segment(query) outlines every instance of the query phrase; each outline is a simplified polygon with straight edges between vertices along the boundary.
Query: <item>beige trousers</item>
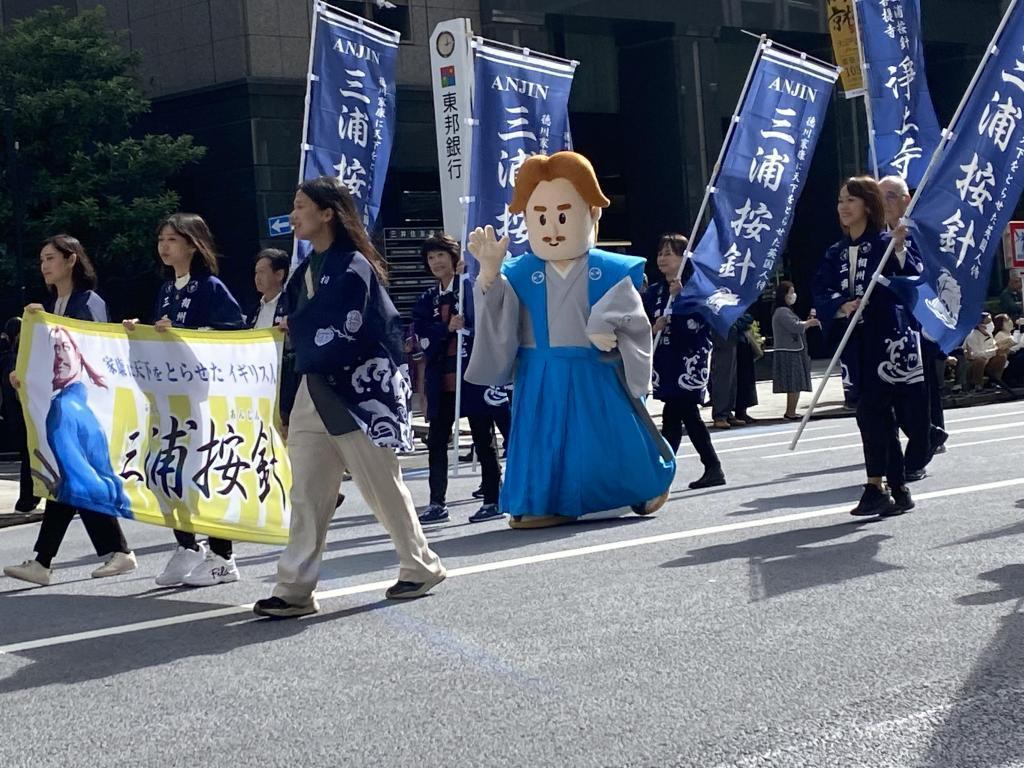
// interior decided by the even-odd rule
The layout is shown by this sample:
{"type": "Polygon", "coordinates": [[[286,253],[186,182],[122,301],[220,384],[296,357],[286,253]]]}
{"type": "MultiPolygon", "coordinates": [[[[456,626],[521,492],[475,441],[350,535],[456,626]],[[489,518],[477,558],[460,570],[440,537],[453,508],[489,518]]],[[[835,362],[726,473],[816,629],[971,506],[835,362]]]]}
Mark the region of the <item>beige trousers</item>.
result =
{"type": "Polygon", "coordinates": [[[287,447],[293,475],[289,542],[279,561],[277,584],[272,594],[291,603],[301,603],[309,600],[317,585],[327,531],[335,511],[337,496],[345,470],[350,473],[363,498],[390,536],[400,561],[399,580],[422,583],[445,573],[438,557],[429,547],[417,517],[411,494],[402,480],[398,459],[391,449],[378,447],[361,431],[334,437],[329,434],[315,408],[303,379],[297,394],[290,420],[287,447]]]}

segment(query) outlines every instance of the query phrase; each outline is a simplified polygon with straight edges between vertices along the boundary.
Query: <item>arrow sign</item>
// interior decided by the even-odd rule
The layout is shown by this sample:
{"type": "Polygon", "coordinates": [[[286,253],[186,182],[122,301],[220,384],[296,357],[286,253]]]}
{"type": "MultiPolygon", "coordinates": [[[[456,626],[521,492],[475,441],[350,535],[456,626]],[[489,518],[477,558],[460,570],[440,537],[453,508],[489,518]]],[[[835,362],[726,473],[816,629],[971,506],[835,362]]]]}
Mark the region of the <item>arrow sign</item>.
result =
{"type": "Polygon", "coordinates": [[[268,230],[270,237],[275,237],[287,235],[291,233],[292,229],[288,215],[283,215],[268,218],[268,230]]]}

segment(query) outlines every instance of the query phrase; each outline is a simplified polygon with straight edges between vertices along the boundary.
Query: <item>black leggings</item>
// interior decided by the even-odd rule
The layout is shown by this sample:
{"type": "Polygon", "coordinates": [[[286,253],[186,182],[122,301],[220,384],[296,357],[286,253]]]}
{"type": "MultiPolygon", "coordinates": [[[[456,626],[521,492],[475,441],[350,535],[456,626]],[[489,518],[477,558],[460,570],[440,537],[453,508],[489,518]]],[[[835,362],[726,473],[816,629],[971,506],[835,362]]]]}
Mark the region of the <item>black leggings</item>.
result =
{"type": "Polygon", "coordinates": [[[49,568],[76,513],[79,515],[97,555],[102,557],[117,552],[128,554],[129,550],[117,517],[100,513],[77,509],[69,505],[53,501],[47,501],[43,518],[37,540],[34,548],[37,554],[35,559],[44,567],[49,568]]]}
{"type": "Polygon", "coordinates": [[[697,402],[688,398],[670,398],[665,400],[662,416],[662,434],[671,447],[674,454],[678,452],[684,426],[691,443],[698,454],[705,469],[720,468],[720,461],[713,447],[709,430],[700,416],[697,402]]]}

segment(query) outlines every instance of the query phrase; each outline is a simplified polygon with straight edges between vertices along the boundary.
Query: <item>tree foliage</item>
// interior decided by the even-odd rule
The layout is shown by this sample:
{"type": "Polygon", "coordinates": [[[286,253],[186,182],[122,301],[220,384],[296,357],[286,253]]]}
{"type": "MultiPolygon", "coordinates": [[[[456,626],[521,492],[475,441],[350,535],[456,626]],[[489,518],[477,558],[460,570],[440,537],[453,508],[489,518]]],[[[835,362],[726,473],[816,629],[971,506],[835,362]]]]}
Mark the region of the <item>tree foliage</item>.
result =
{"type": "MultiPolygon", "coordinates": [[[[132,79],[139,57],[121,47],[118,36],[107,28],[102,7],[75,16],[58,6],[14,23],[0,35],[0,110],[12,111],[19,169],[17,180],[8,179],[6,148],[0,141],[0,221],[10,246],[14,229],[12,194],[20,188],[25,214],[25,277],[36,280],[35,257],[37,244],[48,235],[66,231],[81,239],[93,257],[102,278],[124,285],[134,277],[153,274],[154,229],[160,218],[178,209],[179,197],[167,188],[167,181],[206,152],[188,136],[138,135],[135,131],[139,119],[151,106],[132,79]]],[[[0,265],[9,284],[14,257],[9,247],[0,265]]]]}

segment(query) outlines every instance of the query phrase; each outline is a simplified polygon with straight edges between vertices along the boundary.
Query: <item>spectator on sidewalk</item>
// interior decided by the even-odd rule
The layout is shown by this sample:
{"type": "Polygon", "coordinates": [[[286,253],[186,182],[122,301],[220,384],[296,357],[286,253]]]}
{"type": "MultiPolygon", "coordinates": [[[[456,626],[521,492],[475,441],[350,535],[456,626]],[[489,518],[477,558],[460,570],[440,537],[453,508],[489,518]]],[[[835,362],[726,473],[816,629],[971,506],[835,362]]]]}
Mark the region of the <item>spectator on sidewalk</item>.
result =
{"type": "Polygon", "coordinates": [[[793,282],[782,280],[777,289],[772,323],[774,343],[772,357],[773,379],[773,393],[786,395],[786,409],[783,417],[788,420],[800,420],[796,410],[801,392],[811,392],[811,362],[807,347],[806,332],[809,327],[820,327],[820,321],[813,317],[802,321],[792,308],[795,304],[797,296],[793,282]]]}
{"type": "Polygon", "coordinates": [[[1024,308],[1022,308],[1022,282],[1020,273],[1016,269],[1012,269],[1009,274],[1009,279],[1007,285],[1000,294],[999,303],[1001,312],[1006,314],[1015,320],[1024,316],[1024,308]]]}
{"type": "Polygon", "coordinates": [[[742,425],[755,423],[756,419],[748,414],[748,408],[758,405],[757,384],[755,366],[756,360],[763,357],[762,339],[757,332],[753,316],[745,312],[737,321],[736,370],[736,387],[734,411],[734,421],[742,425]]]}
{"type": "Polygon", "coordinates": [[[1024,372],[1024,355],[1021,351],[1022,347],[1021,331],[1015,327],[1013,320],[1006,314],[998,314],[993,321],[995,328],[995,339],[998,350],[1005,351],[1007,358],[1007,365],[1003,375],[1003,380],[1010,382],[1019,382],[1024,372]]]}
{"type": "Polygon", "coordinates": [[[980,389],[984,383],[985,376],[996,382],[1001,382],[1004,370],[1006,366],[1008,349],[1005,343],[1000,347],[995,338],[995,326],[991,315],[984,311],[978,324],[965,339],[964,351],[969,373],[969,383],[973,389],[980,389]]]}

